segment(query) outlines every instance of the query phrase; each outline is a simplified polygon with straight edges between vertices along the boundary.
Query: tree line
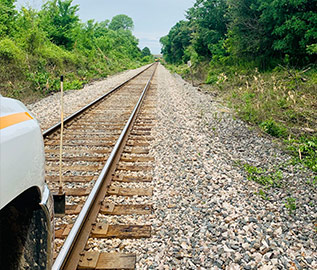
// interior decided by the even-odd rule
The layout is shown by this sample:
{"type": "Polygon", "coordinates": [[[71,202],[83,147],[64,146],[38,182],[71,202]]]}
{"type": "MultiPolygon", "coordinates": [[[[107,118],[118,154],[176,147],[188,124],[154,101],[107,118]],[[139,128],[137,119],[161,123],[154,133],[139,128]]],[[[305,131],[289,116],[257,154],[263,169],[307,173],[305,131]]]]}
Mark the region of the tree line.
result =
{"type": "Polygon", "coordinates": [[[45,94],[58,89],[58,77],[62,73],[67,76],[66,88],[76,88],[93,78],[104,77],[111,73],[125,69],[139,66],[153,60],[148,48],[141,51],[138,47],[138,41],[132,33],[134,25],[133,20],[125,14],[118,15],[109,20],[98,22],[91,20],[84,23],[78,17],[79,5],[73,5],[71,0],[49,0],[38,10],[23,7],[18,11],[15,6],[15,0],[0,0],[0,87],[2,94],[17,97],[29,89],[45,94]]]}
{"type": "Polygon", "coordinates": [[[200,0],[196,0],[195,5],[186,12],[186,19],[178,22],[170,31],[167,36],[162,37],[159,41],[163,44],[162,52],[166,61],[175,64],[185,63],[189,60],[195,61],[210,60],[224,64],[246,64],[265,69],[271,68],[279,64],[285,64],[300,67],[316,61],[317,45],[317,0],[200,0]]]}

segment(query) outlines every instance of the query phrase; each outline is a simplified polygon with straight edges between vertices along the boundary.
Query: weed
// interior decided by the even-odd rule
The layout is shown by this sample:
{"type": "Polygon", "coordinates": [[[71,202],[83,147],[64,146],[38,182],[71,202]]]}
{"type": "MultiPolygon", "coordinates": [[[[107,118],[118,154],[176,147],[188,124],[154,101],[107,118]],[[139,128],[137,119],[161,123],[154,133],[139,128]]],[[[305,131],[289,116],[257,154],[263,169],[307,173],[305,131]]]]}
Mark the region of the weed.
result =
{"type": "Polygon", "coordinates": [[[317,176],[312,177],[309,181],[308,179],[306,183],[309,185],[313,186],[317,186],[317,176]]]}
{"type": "Polygon", "coordinates": [[[301,137],[298,139],[292,139],[285,141],[288,145],[288,149],[290,150],[293,155],[293,164],[300,163],[302,163],[308,167],[315,172],[317,172],[317,136],[313,136],[309,137],[301,137]]]}
{"type": "Polygon", "coordinates": [[[71,90],[83,88],[82,87],[85,82],[84,81],[80,81],[76,79],[74,80],[73,80],[69,82],[70,81],[65,81],[65,82],[64,86],[65,90],[71,90]]]}
{"type": "Polygon", "coordinates": [[[207,79],[205,83],[208,84],[216,84],[218,80],[218,76],[214,74],[209,74],[207,79]]]}
{"type": "Polygon", "coordinates": [[[296,199],[292,197],[287,197],[289,198],[286,198],[285,206],[289,211],[290,215],[291,214],[296,210],[296,199]]]}
{"type": "Polygon", "coordinates": [[[271,135],[275,137],[284,138],[288,136],[287,130],[284,126],[275,122],[275,121],[271,119],[269,120],[264,121],[259,125],[262,130],[271,135]]]}
{"type": "Polygon", "coordinates": [[[246,171],[248,175],[248,180],[251,180],[268,187],[280,187],[282,178],[283,176],[282,172],[278,170],[279,171],[268,172],[267,170],[246,164],[243,164],[243,167],[246,171]]]}
{"type": "Polygon", "coordinates": [[[260,196],[263,200],[270,200],[270,199],[267,195],[264,190],[261,189],[256,193],[255,194],[260,196]]]}

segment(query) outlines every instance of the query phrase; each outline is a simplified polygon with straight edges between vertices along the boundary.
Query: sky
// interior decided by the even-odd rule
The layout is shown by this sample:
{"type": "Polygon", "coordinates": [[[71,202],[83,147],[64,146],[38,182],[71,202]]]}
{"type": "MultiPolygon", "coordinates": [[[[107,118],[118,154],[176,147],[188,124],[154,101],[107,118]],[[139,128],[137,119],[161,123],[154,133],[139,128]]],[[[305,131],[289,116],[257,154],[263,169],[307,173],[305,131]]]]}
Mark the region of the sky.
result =
{"type": "MultiPolygon", "coordinates": [[[[163,36],[167,35],[170,29],[180,20],[185,19],[185,14],[186,10],[193,6],[196,0],[73,0],[73,4],[79,4],[80,8],[78,14],[81,20],[85,22],[90,19],[94,19],[96,21],[103,21],[107,19],[111,20],[112,17],[116,15],[123,14],[127,15],[133,19],[134,23],[134,29],[133,33],[139,40],[139,47],[142,49],[148,46],[153,54],[159,54],[161,50],[161,45],[158,40],[163,36]]],[[[15,5],[19,8],[22,6],[31,6],[32,8],[39,9],[45,0],[17,0],[15,5]]]]}

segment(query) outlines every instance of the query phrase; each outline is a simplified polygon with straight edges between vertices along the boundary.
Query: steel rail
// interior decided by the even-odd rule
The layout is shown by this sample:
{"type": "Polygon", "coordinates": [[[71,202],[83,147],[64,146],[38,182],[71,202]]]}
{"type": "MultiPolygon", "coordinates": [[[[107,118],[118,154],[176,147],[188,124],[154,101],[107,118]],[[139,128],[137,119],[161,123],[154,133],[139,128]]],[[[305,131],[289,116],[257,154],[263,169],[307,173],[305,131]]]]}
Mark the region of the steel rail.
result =
{"type": "Polygon", "coordinates": [[[132,113],[113,149],[95,184],[84,205],[72,228],[61,249],[52,267],[52,270],[62,270],[65,265],[73,247],[74,247],[77,239],[79,235],[85,221],[87,220],[90,210],[92,207],[103,184],[104,180],[109,173],[115,159],[127,133],[131,127],[131,126],[142,103],[144,97],[149,87],[156,70],[156,66],[151,76],[143,90],[141,95],[132,113]]]}
{"type": "MultiPolygon", "coordinates": [[[[140,72],[130,78],[119,85],[115,87],[105,94],[100,97],[96,99],[90,103],[72,114],[63,120],[64,125],[66,124],[77,117],[79,115],[96,104],[103,99],[119,89],[126,84],[144,72],[155,64],[154,62],[153,64],[152,64],[140,72]]],[[[43,137],[44,139],[56,131],[61,127],[61,122],[58,122],[58,123],[48,129],[43,132],[43,137]]]]}

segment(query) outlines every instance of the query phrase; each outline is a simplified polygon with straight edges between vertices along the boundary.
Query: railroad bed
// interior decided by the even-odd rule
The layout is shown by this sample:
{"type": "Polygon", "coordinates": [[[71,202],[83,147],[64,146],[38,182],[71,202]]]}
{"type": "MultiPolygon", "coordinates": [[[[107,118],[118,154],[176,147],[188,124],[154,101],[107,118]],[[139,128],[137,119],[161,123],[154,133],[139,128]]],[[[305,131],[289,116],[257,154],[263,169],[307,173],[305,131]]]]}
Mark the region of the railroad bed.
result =
{"type": "MultiPolygon", "coordinates": [[[[154,158],[149,154],[149,147],[152,140],[151,131],[155,123],[155,97],[156,86],[153,78],[157,65],[155,64],[105,97],[75,117],[65,124],[63,139],[62,174],[63,190],[66,194],[66,211],[65,216],[55,217],[55,252],[53,269],[135,269],[136,254],[118,252],[114,253],[94,251],[102,249],[104,239],[130,239],[149,238],[151,234],[151,224],[124,224],[109,221],[109,216],[119,217],[129,215],[149,215],[153,210],[151,204],[141,202],[135,203],[130,198],[144,198],[145,202],[152,194],[151,182],[154,158]],[[138,109],[135,107],[144,91],[145,95],[138,109]],[[99,183],[101,191],[92,197],[93,192],[99,183]],[[116,143],[119,138],[124,140],[121,144],[116,143]],[[133,111],[137,112],[134,117],[130,116],[133,111]],[[118,153],[112,152],[117,147],[118,153]],[[127,133],[122,137],[123,130],[127,133]],[[132,121],[128,126],[127,121],[132,121]],[[105,164],[110,166],[105,169],[105,164]],[[83,213],[88,208],[87,214],[83,213]],[[113,161],[108,163],[112,157],[113,161]],[[91,205],[87,206],[91,200],[91,205]]],[[[56,127],[44,132],[46,161],[46,179],[50,188],[54,193],[58,193],[59,187],[59,158],[60,132],[58,124],[56,127]]]]}
{"type": "MultiPolygon", "coordinates": [[[[106,198],[106,203],[123,204],[139,204],[152,205],[154,212],[146,215],[108,215],[97,221],[112,224],[120,224],[151,225],[151,237],[138,239],[95,239],[87,238],[85,252],[97,251],[102,252],[119,252],[136,254],[136,269],[143,269],[277,269],[317,269],[316,206],[316,187],[313,180],[316,174],[299,166],[285,165],[291,158],[275,144],[271,138],[261,135],[259,131],[234,118],[230,109],[222,105],[215,97],[196,88],[185,82],[178,76],[171,74],[160,64],[154,79],[155,120],[149,136],[155,139],[149,142],[150,156],[155,158],[154,168],[147,176],[153,176],[153,182],[130,183],[116,182],[120,187],[153,188],[153,196],[111,196],[106,198]],[[244,167],[238,166],[237,162],[263,168],[269,173],[278,170],[282,173],[281,186],[277,188],[267,188],[249,179],[244,167]],[[296,209],[291,214],[286,206],[289,197],[296,199],[296,209]]],[[[84,90],[69,92],[66,96],[68,109],[77,106],[79,101],[89,99],[102,86],[111,84],[111,78],[102,82],[98,82],[84,90]]],[[[59,101],[57,94],[34,105],[35,110],[44,112],[36,115],[44,125],[50,120],[48,116],[59,101]]],[[[136,71],[130,71],[120,78],[135,75],[136,71]]],[[[68,216],[62,221],[65,223],[74,216],[68,216]]],[[[113,87],[104,87],[105,91],[113,87]]]]}

